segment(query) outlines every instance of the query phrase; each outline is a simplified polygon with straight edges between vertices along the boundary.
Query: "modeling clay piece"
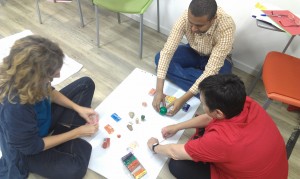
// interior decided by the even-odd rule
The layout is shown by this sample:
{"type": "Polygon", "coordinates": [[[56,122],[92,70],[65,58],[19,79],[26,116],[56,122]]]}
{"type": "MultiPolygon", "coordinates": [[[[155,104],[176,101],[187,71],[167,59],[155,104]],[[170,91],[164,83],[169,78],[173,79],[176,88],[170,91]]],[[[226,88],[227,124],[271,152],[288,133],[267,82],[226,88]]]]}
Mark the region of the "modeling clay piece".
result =
{"type": "Polygon", "coordinates": [[[104,140],[102,144],[102,147],[105,149],[109,147],[110,145],[110,138],[104,138],[104,140]]]}
{"type": "Polygon", "coordinates": [[[174,102],[177,98],[173,96],[168,96],[168,94],[165,98],[166,103],[169,103],[167,104],[174,102]]]}
{"type": "Polygon", "coordinates": [[[145,115],[141,115],[141,120],[144,121],[145,121],[145,115]]]}
{"type": "Polygon", "coordinates": [[[97,115],[91,115],[89,117],[91,120],[88,124],[94,125],[99,123],[98,122],[99,120],[97,115]]]}
{"type": "Polygon", "coordinates": [[[119,134],[116,136],[119,138],[121,138],[121,135],[119,134]]]}
{"type": "Polygon", "coordinates": [[[111,116],[116,122],[120,121],[122,119],[115,113],[114,112],[111,116]]]}
{"type": "Polygon", "coordinates": [[[129,115],[131,119],[133,118],[135,114],[133,113],[135,112],[129,112],[129,115]]]}
{"type": "Polygon", "coordinates": [[[136,118],[136,124],[139,124],[139,118],[136,118]]]}
{"type": "Polygon", "coordinates": [[[127,127],[131,132],[133,129],[132,125],[128,124],[127,127]]]}
{"type": "Polygon", "coordinates": [[[151,96],[155,96],[154,95],[156,91],[153,87],[149,92],[148,94],[151,96]]]}
{"type": "Polygon", "coordinates": [[[147,103],[146,102],[142,102],[142,106],[145,107],[147,107],[147,103]]]}
{"type": "Polygon", "coordinates": [[[131,152],[132,152],[138,147],[138,143],[135,141],[133,142],[128,146],[130,147],[127,147],[127,150],[131,152]]]}
{"type": "Polygon", "coordinates": [[[160,108],[160,112],[158,112],[162,115],[165,115],[167,112],[167,108],[163,106],[161,107],[160,108]]]}
{"type": "Polygon", "coordinates": [[[110,134],[112,134],[114,131],[114,129],[108,124],[104,127],[106,131],[110,134]]]}
{"type": "Polygon", "coordinates": [[[190,105],[186,103],[185,103],[182,108],[183,111],[187,112],[190,107],[190,105]]]}

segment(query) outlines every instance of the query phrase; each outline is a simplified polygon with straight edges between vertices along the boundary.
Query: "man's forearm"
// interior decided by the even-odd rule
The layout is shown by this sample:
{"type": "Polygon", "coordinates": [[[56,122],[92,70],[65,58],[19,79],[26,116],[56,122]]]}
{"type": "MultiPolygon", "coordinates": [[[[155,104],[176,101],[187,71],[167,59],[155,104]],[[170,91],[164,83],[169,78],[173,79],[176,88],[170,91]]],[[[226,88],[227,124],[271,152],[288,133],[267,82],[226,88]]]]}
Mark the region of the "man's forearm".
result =
{"type": "Polygon", "coordinates": [[[186,151],[185,152],[184,144],[167,144],[165,145],[159,145],[155,147],[154,152],[158,154],[165,155],[176,160],[192,160],[192,158],[188,155],[186,151]]]}
{"type": "Polygon", "coordinates": [[[187,121],[176,124],[176,128],[179,130],[187,129],[192,128],[203,128],[207,126],[212,120],[212,118],[206,114],[202,114],[187,121]]]}
{"type": "Polygon", "coordinates": [[[162,92],[163,94],[164,83],[164,79],[158,78],[157,78],[156,89],[157,92],[162,92]]]}

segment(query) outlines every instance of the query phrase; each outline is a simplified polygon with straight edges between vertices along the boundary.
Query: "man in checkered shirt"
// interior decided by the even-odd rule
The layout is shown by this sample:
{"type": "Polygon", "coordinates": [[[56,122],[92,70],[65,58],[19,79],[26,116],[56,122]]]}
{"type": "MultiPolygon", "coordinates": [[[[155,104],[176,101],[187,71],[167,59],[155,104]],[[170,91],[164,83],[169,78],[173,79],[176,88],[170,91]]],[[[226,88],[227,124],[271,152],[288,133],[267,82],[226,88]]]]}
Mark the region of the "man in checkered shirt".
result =
{"type": "Polygon", "coordinates": [[[172,116],[178,112],[187,101],[191,98],[198,93],[198,86],[201,81],[208,76],[220,73],[224,74],[231,73],[232,63],[230,56],[234,39],[235,28],[235,24],[232,18],[222,10],[222,8],[218,7],[215,0],[192,0],[189,7],[177,21],[172,29],[163,49],[155,56],[155,62],[157,66],[157,76],[156,93],[154,97],[152,105],[156,111],[159,111],[161,103],[165,104],[163,91],[164,81],[166,77],[181,88],[187,92],[185,94],[166,107],[168,108],[172,107],[166,114],[172,116]],[[189,44],[179,45],[184,35],[185,36],[189,44]]]}

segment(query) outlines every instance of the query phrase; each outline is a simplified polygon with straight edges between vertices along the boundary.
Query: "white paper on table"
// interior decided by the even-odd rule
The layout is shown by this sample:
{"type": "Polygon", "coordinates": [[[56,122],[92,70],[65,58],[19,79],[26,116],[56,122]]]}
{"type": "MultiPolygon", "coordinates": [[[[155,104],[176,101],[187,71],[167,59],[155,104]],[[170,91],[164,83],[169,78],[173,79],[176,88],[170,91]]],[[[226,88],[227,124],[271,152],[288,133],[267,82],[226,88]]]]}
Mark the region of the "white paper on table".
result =
{"type": "MultiPolygon", "coordinates": [[[[93,147],[89,167],[92,170],[100,174],[109,179],[114,178],[132,178],[131,174],[123,164],[121,158],[128,153],[127,148],[133,143],[138,145],[133,151],[134,154],[148,172],[143,178],[147,178],[151,179],[157,177],[167,159],[165,156],[154,154],[147,146],[147,142],[150,137],[156,137],[160,141],[163,139],[161,135],[161,129],[165,126],[184,121],[192,118],[200,103],[199,99],[194,97],[187,102],[187,103],[191,105],[187,113],[181,110],[173,117],[162,116],[153,109],[152,104],[153,97],[148,94],[150,90],[156,86],[156,76],[139,69],[135,69],[102,103],[96,108],[100,118],[99,123],[99,131],[95,136],[85,139],[89,141],[93,147]],[[101,146],[104,138],[110,137],[110,147],[104,150],[101,146]],[[113,134],[108,134],[104,128],[107,124],[111,125],[115,130],[113,134]],[[141,115],[145,115],[146,120],[144,122],[140,121],[138,125],[135,122],[136,117],[140,118],[141,115]],[[115,113],[122,118],[118,123],[110,115],[115,113]],[[129,122],[132,122],[133,131],[129,131],[126,127],[129,122]],[[128,112],[134,112],[135,116],[132,120],[129,116],[128,112]],[[147,102],[148,106],[146,107],[142,107],[142,102],[147,102]],[[121,138],[116,137],[120,134],[121,138]]],[[[174,85],[166,81],[164,87],[164,92],[166,95],[179,97],[185,93],[185,92],[174,85]]],[[[171,138],[164,141],[163,144],[173,143],[177,143],[183,132],[184,131],[180,131],[171,138]]]]}
{"type": "MultiPolygon", "coordinates": [[[[256,18],[258,20],[260,20],[273,25],[274,26],[284,31],[284,29],[270,18],[270,17],[264,15],[262,14],[266,14],[260,9],[255,7],[252,12],[252,16],[256,18]]],[[[268,10],[282,10],[282,9],[274,5],[266,3],[263,3],[263,5],[260,3],[259,4],[261,5],[265,7],[267,11],[268,10]]]]}

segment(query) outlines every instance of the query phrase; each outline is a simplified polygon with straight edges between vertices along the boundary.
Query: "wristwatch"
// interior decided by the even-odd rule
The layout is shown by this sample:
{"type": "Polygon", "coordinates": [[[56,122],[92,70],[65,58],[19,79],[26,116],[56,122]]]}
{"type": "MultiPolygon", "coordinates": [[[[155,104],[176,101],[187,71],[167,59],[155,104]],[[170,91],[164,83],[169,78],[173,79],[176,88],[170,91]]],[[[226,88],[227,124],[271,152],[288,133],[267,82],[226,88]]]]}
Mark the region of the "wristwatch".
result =
{"type": "Polygon", "coordinates": [[[154,143],[152,146],[152,150],[155,154],[156,152],[155,151],[155,147],[159,145],[159,143],[154,143]]]}

